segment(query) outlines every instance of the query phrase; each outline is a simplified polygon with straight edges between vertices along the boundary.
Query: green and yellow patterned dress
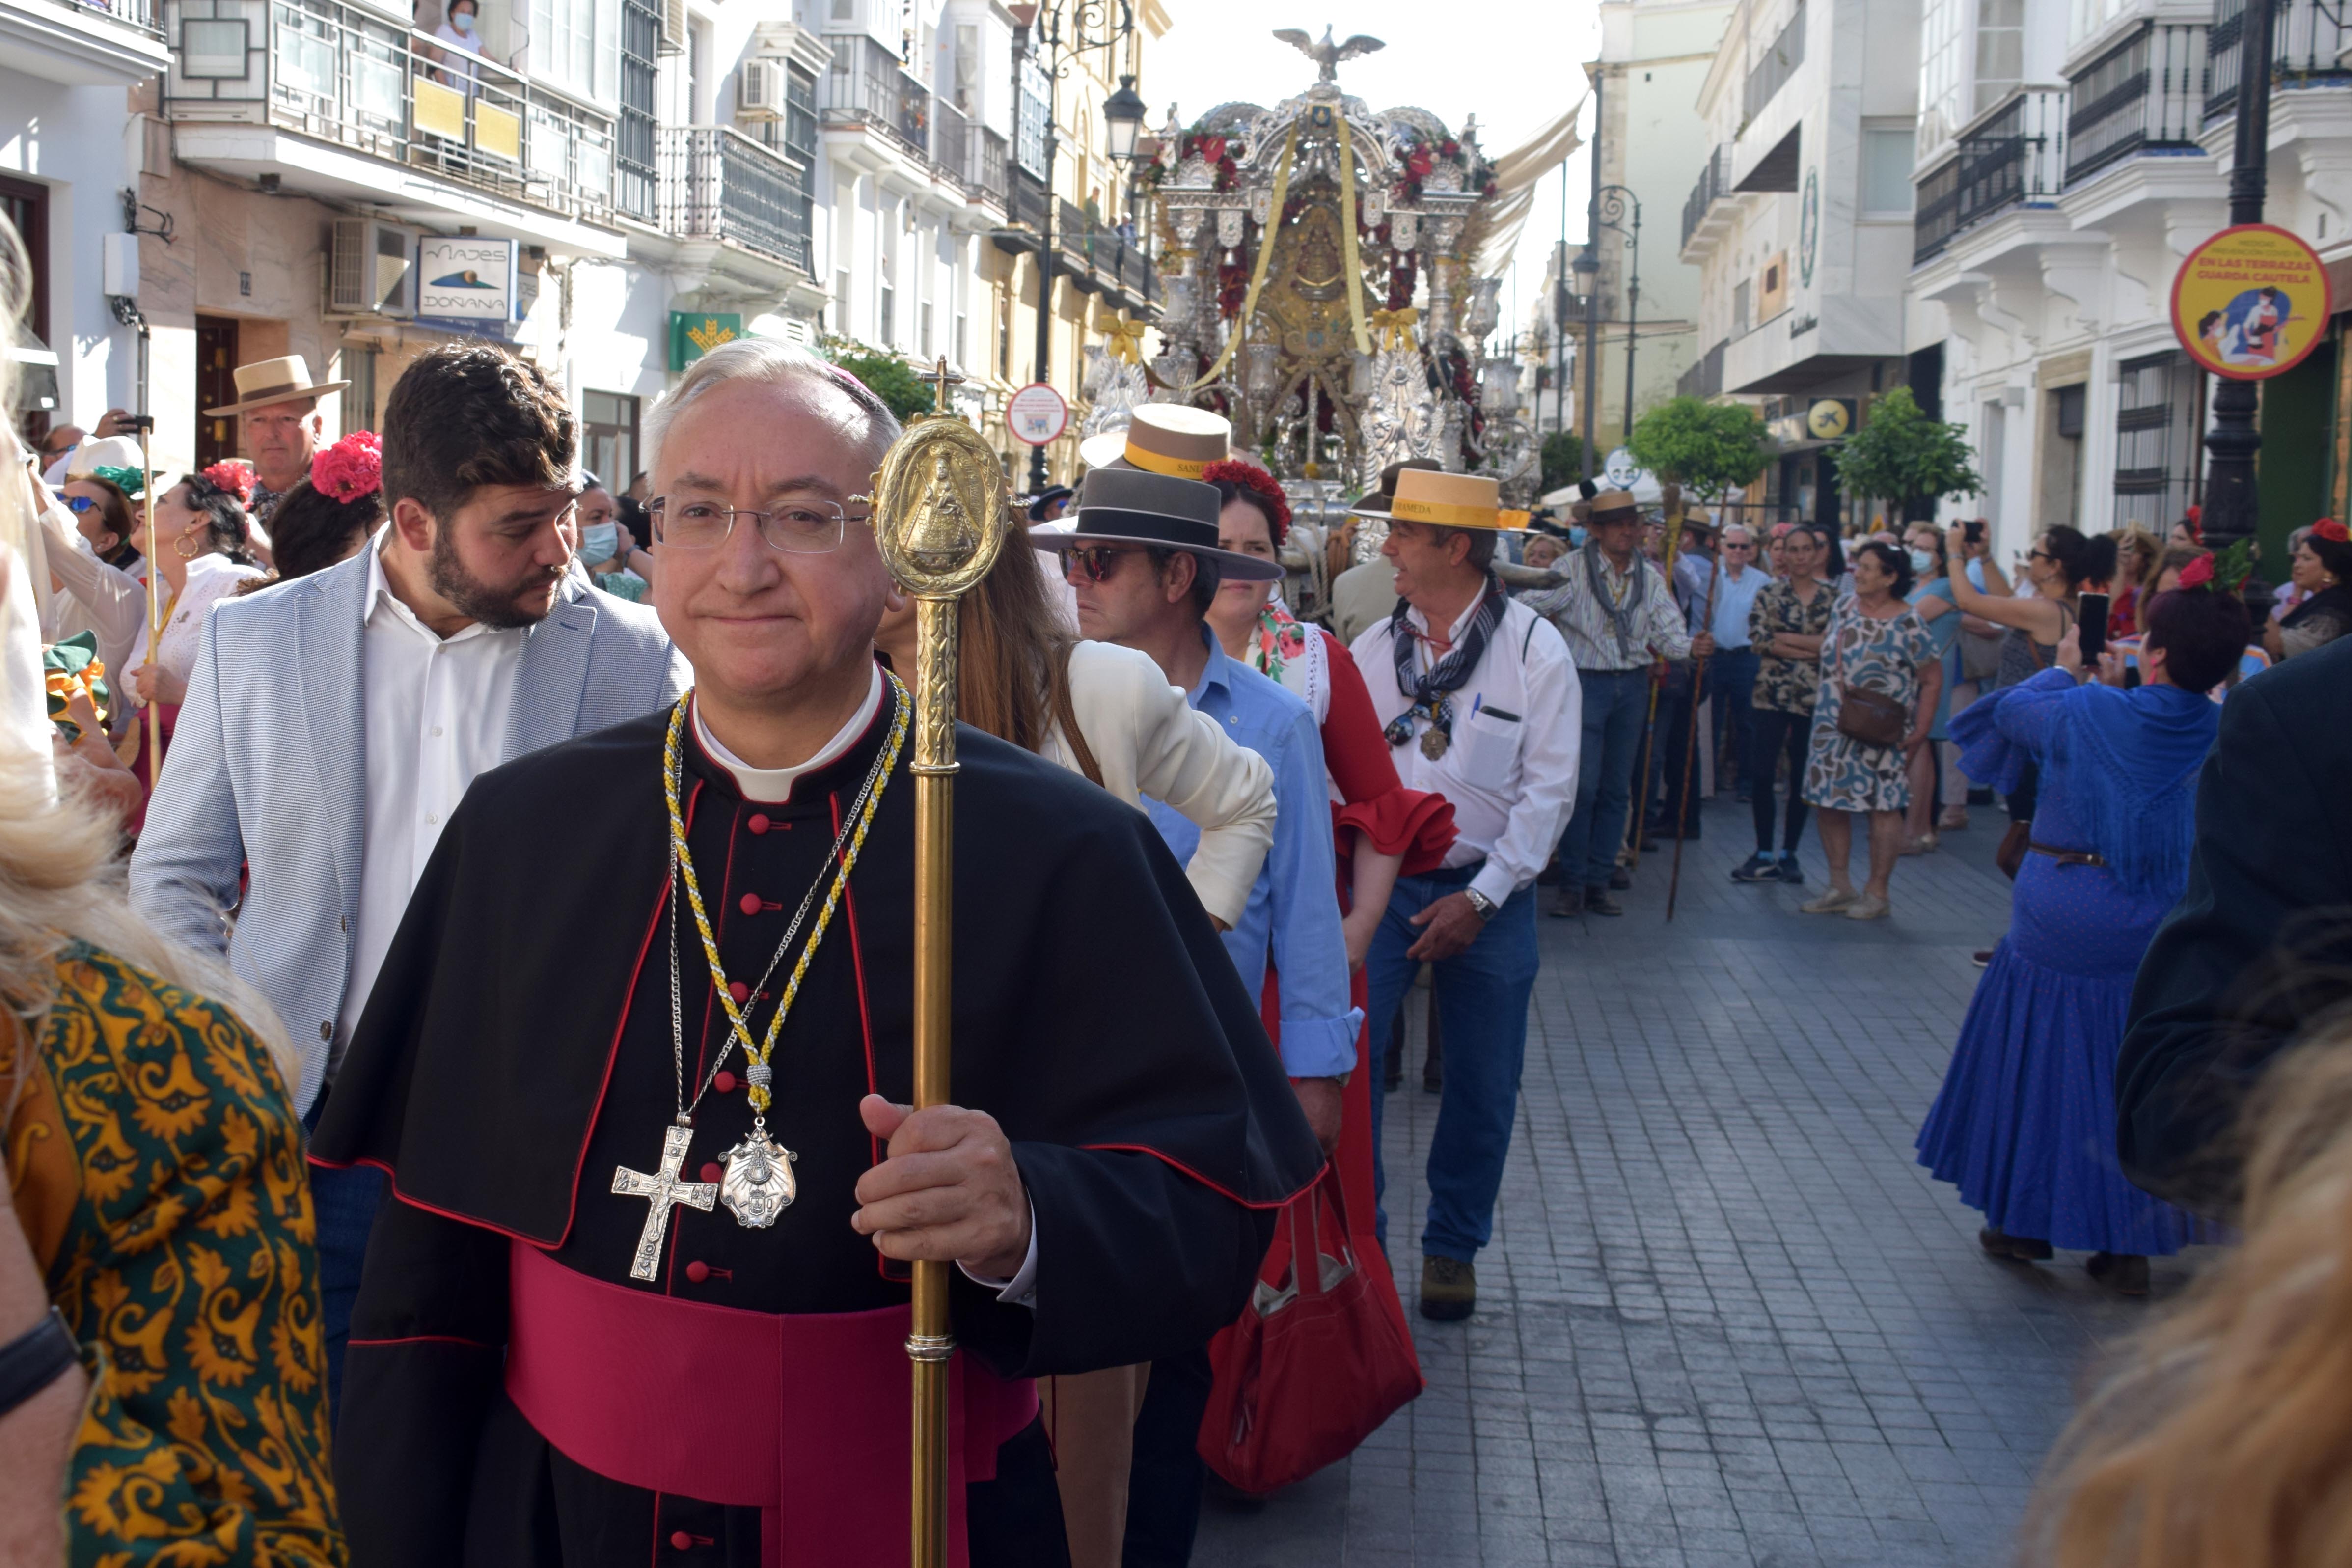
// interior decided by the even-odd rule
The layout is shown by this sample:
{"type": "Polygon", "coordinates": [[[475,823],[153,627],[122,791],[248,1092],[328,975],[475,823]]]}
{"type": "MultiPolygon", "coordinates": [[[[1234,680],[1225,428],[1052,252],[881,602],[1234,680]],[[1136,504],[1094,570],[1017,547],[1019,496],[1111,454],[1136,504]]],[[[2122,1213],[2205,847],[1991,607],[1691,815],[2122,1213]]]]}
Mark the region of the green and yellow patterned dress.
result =
{"type": "Polygon", "coordinates": [[[93,1390],[73,1451],[62,1506],[75,1568],[335,1565],[346,1561],[331,1485],[312,1209],[299,1129],[282,1082],[260,1043],[230,1011],[98,950],[76,944],[58,959],[58,993],[30,1063],[19,1063],[23,1027],[0,1015],[0,1110],[6,1110],[5,1153],[14,1206],[57,1304],[81,1346],[93,1390]]]}

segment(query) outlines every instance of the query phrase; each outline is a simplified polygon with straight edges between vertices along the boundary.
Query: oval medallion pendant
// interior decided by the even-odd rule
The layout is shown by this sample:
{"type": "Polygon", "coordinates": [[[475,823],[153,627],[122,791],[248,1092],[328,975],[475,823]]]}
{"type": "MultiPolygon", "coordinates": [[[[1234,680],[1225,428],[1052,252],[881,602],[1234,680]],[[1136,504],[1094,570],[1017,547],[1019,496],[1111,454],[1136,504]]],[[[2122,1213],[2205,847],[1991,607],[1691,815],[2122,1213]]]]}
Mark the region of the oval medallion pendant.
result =
{"type": "Polygon", "coordinates": [[[1425,758],[1433,761],[1441,759],[1448,748],[1449,737],[1444,730],[1433,727],[1423,732],[1419,746],[1425,758]]]}
{"type": "Polygon", "coordinates": [[[743,1141],[721,1153],[726,1166],[719,1191],[720,1199],[743,1226],[764,1229],[773,1224],[782,1209],[795,1201],[796,1184],[792,1166],[798,1157],[756,1128],[743,1141]]]}

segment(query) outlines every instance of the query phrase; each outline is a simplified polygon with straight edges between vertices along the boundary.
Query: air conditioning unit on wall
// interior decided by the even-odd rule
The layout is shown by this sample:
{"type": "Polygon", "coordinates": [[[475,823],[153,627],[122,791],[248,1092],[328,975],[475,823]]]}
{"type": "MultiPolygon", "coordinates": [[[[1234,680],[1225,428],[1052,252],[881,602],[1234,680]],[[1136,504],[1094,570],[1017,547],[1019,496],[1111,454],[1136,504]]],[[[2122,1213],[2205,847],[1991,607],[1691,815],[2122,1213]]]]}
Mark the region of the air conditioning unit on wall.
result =
{"type": "Polygon", "coordinates": [[[777,120],[784,116],[788,83],[782,60],[755,58],[744,60],[740,68],[736,110],[739,120],[777,120]]]}
{"type": "Polygon", "coordinates": [[[415,230],[364,217],[333,219],[330,253],[328,312],[334,315],[373,315],[405,318],[415,314],[415,230]]]}

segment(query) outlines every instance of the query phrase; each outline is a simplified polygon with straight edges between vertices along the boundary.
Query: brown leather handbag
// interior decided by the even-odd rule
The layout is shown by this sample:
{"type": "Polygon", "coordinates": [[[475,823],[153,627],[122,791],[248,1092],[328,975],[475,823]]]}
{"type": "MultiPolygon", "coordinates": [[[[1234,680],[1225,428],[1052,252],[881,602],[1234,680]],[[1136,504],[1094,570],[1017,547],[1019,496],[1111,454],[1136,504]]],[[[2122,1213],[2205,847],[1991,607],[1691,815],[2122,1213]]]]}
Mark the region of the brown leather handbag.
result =
{"type": "Polygon", "coordinates": [[[1837,727],[1839,732],[1864,743],[1879,747],[1899,746],[1907,731],[1910,715],[1907,707],[1890,695],[1867,687],[1846,684],[1843,670],[1844,648],[1843,636],[1838,651],[1838,678],[1841,692],[1837,727]]]}

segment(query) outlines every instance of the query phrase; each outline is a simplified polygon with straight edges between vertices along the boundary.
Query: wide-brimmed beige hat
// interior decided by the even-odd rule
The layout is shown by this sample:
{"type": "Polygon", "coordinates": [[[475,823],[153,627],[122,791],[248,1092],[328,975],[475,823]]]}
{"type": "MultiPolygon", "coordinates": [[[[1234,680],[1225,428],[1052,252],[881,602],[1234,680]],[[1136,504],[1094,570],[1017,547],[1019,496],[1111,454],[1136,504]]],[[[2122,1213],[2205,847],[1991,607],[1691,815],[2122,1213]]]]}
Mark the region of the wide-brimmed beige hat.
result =
{"type": "Polygon", "coordinates": [[[1133,409],[1130,425],[1123,431],[1109,431],[1086,439],[1080,446],[1080,458],[1089,469],[1129,468],[1171,477],[1199,480],[1209,465],[1229,456],[1231,421],[1208,410],[1182,405],[1143,405],[1133,409]]]}
{"type": "Polygon", "coordinates": [[[1603,489],[1595,494],[1591,500],[1588,521],[1596,523],[1633,520],[1639,517],[1639,503],[1630,492],[1617,489],[1603,489]]]}
{"type": "Polygon", "coordinates": [[[1500,507],[1498,480],[1489,476],[1450,473],[1415,467],[1401,468],[1395,475],[1393,489],[1382,510],[1358,509],[1361,515],[1384,517],[1392,521],[1405,521],[1448,527],[1519,531],[1528,528],[1530,513],[1500,507]]]}
{"type": "Polygon", "coordinates": [[[287,355],[237,367],[233,372],[238,400],[229,405],[203,410],[204,417],[227,417],[257,407],[321,395],[349,387],[348,379],[313,384],[306,360],[300,355],[287,355]]]}

